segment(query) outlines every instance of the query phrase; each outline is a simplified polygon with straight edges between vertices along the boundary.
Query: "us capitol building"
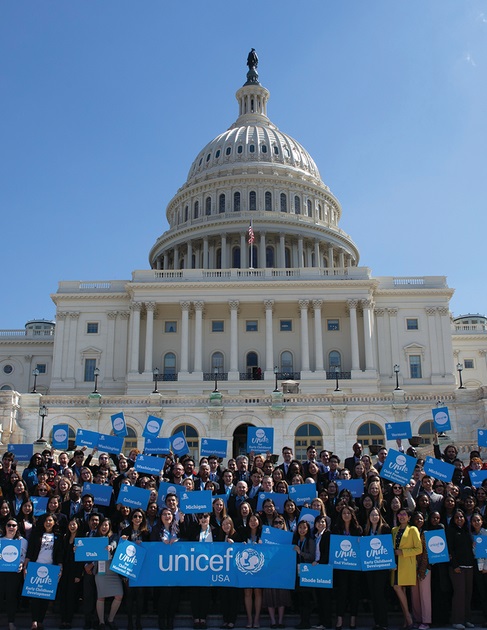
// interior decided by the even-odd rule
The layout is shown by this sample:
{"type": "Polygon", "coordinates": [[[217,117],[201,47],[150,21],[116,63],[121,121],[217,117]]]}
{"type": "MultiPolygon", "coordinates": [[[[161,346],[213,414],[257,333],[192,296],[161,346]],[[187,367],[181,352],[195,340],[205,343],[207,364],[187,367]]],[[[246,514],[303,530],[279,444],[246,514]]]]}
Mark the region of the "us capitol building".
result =
{"type": "Polygon", "coordinates": [[[300,458],[311,443],[346,456],[357,439],[370,448],[385,441],[385,422],[409,420],[424,445],[430,444],[433,429],[431,409],[439,403],[449,406],[453,429],[449,436],[467,452],[476,441],[476,428],[486,426],[487,318],[477,314],[452,319],[448,303],[453,293],[444,276],[374,277],[368,267],[361,265],[357,244],[340,228],[341,204],[322,179],[314,160],[301,144],[277,128],[266,115],[270,92],[259,83],[256,52],[250,51],[246,83],[236,92],[239,113],[235,122],[202,149],[191,164],[187,179],[166,207],[169,229],[157,238],[149,253],[150,269],[133,271],[131,280],[62,281],[52,298],[56,306],[56,321],[32,320],[21,330],[0,330],[0,435],[2,443],[35,441],[40,435],[42,405],[47,440],[54,424],[69,423],[72,438],[79,427],[110,434],[112,414],[123,411],[130,431],[124,447],[143,446],[142,430],[149,414],[164,418],[161,438],[183,430],[194,455],[198,455],[201,437],[227,438],[229,456],[245,451],[247,426],[275,427],[275,452],[290,444],[300,458]]]}

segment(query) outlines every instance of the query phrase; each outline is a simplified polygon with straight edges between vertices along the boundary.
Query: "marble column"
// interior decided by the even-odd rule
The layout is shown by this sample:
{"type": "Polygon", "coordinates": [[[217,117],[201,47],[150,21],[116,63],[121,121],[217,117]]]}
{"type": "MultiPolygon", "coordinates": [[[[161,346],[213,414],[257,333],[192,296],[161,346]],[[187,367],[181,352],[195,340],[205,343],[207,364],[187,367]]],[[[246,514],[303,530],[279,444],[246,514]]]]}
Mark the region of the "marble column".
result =
{"type": "Polygon", "coordinates": [[[104,380],[113,380],[114,374],[114,365],[115,339],[115,326],[118,313],[115,311],[111,311],[107,313],[107,350],[104,368],[104,380]]]}
{"type": "Polygon", "coordinates": [[[322,314],[321,309],[323,302],[322,300],[313,300],[314,320],[315,352],[315,371],[324,371],[323,343],[322,334],[322,314]]]}
{"type": "Polygon", "coordinates": [[[334,268],[334,250],[333,246],[329,246],[328,249],[328,267],[330,268],[334,268]]]}
{"type": "Polygon", "coordinates": [[[357,320],[357,310],[358,300],[348,300],[347,303],[349,309],[350,315],[350,324],[351,346],[352,370],[360,370],[359,349],[358,339],[357,320]]]}
{"type": "Polygon", "coordinates": [[[130,373],[139,373],[139,354],[140,332],[140,314],[142,306],[142,303],[138,302],[133,302],[131,305],[131,344],[130,373]]]}
{"type": "Polygon", "coordinates": [[[188,269],[192,269],[192,261],[193,253],[192,242],[190,239],[187,244],[187,251],[185,268],[188,269]]]}
{"type": "Polygon", "coordinates": [[[154,315],[156,308],[156,302],[149,302],[145,303],[147,319],[146,317],[146,329],[145,350],[145,354],[144,373],[152,373],[153,367],[153,327],[154,315]]]}
{"type": "Polygon", "coordinates": [[[238,373],[238,318],[239,300],[229,300],[228,304],[230,312],[230,372],[238,373]]]}
{"type": "Polygon", "coordinates": [[[301,268],[305,266],[304,263],[304,254],[303,239],[302,237],[298,237],[298,267],[301,268]]]}
{"type": "Polygon", "coordinates": [[[318,239],[316,239],[314,245],[314,247],[315,267],[320,268],[321,266],[320,247],[318,239]]]}
{"type": "Polygon", "coordinates": [[[203,372],[202,359],[203,338],[202,329],[202,324],[204,305],[204,301],[197,301],[193,303],[195,314],[195,335],[194,358],[194,372],[203,372]]]}
{"type": "Polygon", "coordinates": [[[182,301],[180,304],[182,312],[181,331],[181,360],[180,371],[184,373],[188,373],[189,357],[189,314],[191,303],[188,301],[182,301]]]}
{"type": "Polygon", "coordinates": [[[63,353],[67,345],[64,341],[65,331],[65,321],[68,313],[63,311],[57,311],[56,316],[56,325],[54,345],[55,349],[53,360],[52,378],[57,380],[62,378],[63,371],[63,353]]]}
{"type": "Polygon", "coordinates": [[[260,234],[259,255],[259,267],[263,269],[267,268],[266,267],[266,243],[265,232],[261,232],[260,234]]]}
{"type": "Polygon", "coordinates": [[[285,268],[285,235],[280,233],[279,238],[279,267],[283,269],[285,268]]]}
{"type": "Polygon", "coordinates": [[[299,300],[298,302],[300,311],[301,321],[301,371],[309,371],[310,367],[309,356],[309,341],[308,318],[308,312],[309,300],[299,300]]]}
{"type": "Polygon", "coordinates": [[[266,327],[265,331],[266,333],[265,337],[266,341],[266,353],[265,368],[267,372],[273,372],[274,367],[273,344],[273,314],[274,300],[264,300],[265,313],[266,327]]]}
{"type": "Polygon", "coordinates": [[[204,269],[208,269],[208,238],[206,235],[203,239],[203,261],[202,268],[204,269]]]}
{"type": "Polygon", "coordinates": [[[68,344],[68,352],[66,364],[66,377],[69,379],[75,379],[76,352],[77,332],[78,323],[80,312],[69,312],[69,321],[68,344]]]}
{"type": "Polygon", "coordinates": [[[365,364],[366,370],[374,370],[375,366],[373,340],[373,323],[372,319],[373,311],[373,304],[372,300],[368,299],[366,300],[362,300],[364,332],[365,360],[365,364]]]}
{"type": "Polygon", "coordinates": [[[241,269],[248,269],[248,248],[246,238],[247,234],[240,234],[240,265],[241,269]]]}
{"type": "Polygon", "coordinates": [[[226,269],[228,268],[227,255],[227,245],[226,234],[222,234],[221,237],[221,267],[222,269],[226,269]]]}
{"type": "Polygon", "coordinates": [[[179,270],[180,267],[179,262],[179,246],[175,245],[177,246],[174,246],[173,254],[174,258],[174,270],[179,270]]]}

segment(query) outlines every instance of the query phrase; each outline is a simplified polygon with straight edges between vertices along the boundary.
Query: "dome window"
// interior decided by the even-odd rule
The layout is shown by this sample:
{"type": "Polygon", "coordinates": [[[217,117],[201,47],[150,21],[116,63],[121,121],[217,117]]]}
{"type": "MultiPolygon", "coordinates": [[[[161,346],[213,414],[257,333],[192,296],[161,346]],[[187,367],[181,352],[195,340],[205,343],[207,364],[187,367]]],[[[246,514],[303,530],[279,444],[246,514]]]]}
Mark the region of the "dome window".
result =
{"type": "Polygon", "coordinates": [[[294,210],[295,214],[301,214],[301,205],[299,196],[296,195],[294,198],[294,210]]]}
{"type": "Polygon", "coordinates": [[[312,217],[312,204],[310,200],[308,200],[307,203],[307,213],[308,217],[312,217]]]}
{"type": "Polygon", "coordinates": [[[233,202],[234,208],[234,212],[239,212],[240,210],[240,192],[235,192],[234,195],[234,204],[233,202]]]}
{"type": "Polygon", "coordinates": [[[206,158],[206,162],[207,162],[209,161],[211,157],[211,153],[209,153],[206,158]]]}
{"type": "Polygon", "coordinates": [[[189,207],[187,206],[185,206],[184,215],[184,220],[186,223],[189,219],[189,207]]]}
{"type": "Polygon", "coordinates": [[[204,158],[200,158],[199,163],[198,165],[201,166],[203,159],[204,158]]]}
{"type": "Polygon", "coordinates": [[[249,194],[249,210],[251,211],[255,211],[257,210],[256,197],[256,193],[255,191],[251,191],[249,194]]]}
{"type": "Polygon", "coordinates": [[[216,152],[215,157],[216,159],[220,157],[221,152],[219,148],[216,152]]]}
{"type": "Polygon", "coordinates": [[[243,150],[243,146],[241,145],[239,145],[237,149],[237,153],[240,154],[242,154],[243,150]]]}
{"type": "Polygon", "coordinates": [[[209,197],[207,197],[205,201],[205,213],[207,216],[211,215],[211,198],[209,197]]]}
{"type": "Polygon", "coordinates": [[[254,153],[255,151],[255,145],[251,144],[249,148],[250,153],[254,153]]]}
{"type": "Polygon", "coordinates": [[[284,147],[284,151],[287,158],[291,157],[290,156],[290,152],[288,148],[289,147],[284,147]]]}
{"type": "Polygon", "coordinates": [[[225,152],[228,157],[231,153],[231,147],[227,147],[225,152]]]}
{"type": "Polygon", "coordinates": [[[195,201],[194,206],[194,218],[197,219],[199,215],[199,202],[197,201],[195,201]]]}
{"type": "Polygon", "coordinates": [[[287,212],[287,198],[285,193],[281,193],[280,198],[280,206],[281,212],[287,212]]]}
{"type": "Polygon", "coordinates": [[[265,153],[263,154],[267,153],[267,147],[266,145],[262,145],[261,148],[262,153],[265,153]]]}
{"type": "Polygon", "coordinates": [[[270,191],[266,191],[265,194],[265,211],[272,211],[272,194],[270,191]]]}
{"type": "Polygon", "coordinates": [[[225,194],[220,194],[219,199],[219,213],[224,213],[225,211],[225,204],[226,200],[225,198],[225,194]]]}
{"type": "Polygon", "coordinates": [[[274,145],[273,150],[274,150],[274,154],[277,155],[279,154],[279,149],[278,147],[274,145]]]}

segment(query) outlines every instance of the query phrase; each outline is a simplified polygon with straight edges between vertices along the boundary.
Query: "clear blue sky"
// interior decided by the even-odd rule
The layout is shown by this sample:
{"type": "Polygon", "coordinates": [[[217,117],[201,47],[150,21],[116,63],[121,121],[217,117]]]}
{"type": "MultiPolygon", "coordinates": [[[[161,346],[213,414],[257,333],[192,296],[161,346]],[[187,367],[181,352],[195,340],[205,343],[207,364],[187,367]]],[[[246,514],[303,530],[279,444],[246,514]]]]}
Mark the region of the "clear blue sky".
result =
{"type": "Polygon", "coordinates": [[[361,251],[361,265],[371,267],[374,275],[445,275],[456,292],[450,307],[456,315],[466,312],[487,312],[484,265],[487,209],[485,186],[487,175],[487,4],[477,0],[319,0],[303,2],[270,0],[264,2],[133,0],[4,0],[0,5],[0,179],[2,295],[0,328],[22,328],[29,318],[55,316],[51,297],[59,280],[130,279],[132,270],[148,268],[148,249],[166,228],[165,207],[182,183],[197,152],[238,117],[234,92],[245,82],[246,56],[252,46],[258,51],[260,80],[271,92],[268,113],[273,122],[304,145],[315,159],[323,179],[343,205],[341,227],[352,236],[361,251]]]}

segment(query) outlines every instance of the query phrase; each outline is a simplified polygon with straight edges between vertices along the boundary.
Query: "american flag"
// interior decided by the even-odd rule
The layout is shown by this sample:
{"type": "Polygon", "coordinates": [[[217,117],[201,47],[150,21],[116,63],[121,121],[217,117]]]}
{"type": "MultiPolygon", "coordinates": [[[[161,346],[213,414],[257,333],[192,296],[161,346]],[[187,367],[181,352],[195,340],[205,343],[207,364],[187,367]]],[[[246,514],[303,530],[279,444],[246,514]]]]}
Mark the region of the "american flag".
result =
{"type": "Polygon", "coordinates": [[[248,229],[248,244],[251,245],[254,243],[255,239],[253,228],[251,223],[248,229]]]}

